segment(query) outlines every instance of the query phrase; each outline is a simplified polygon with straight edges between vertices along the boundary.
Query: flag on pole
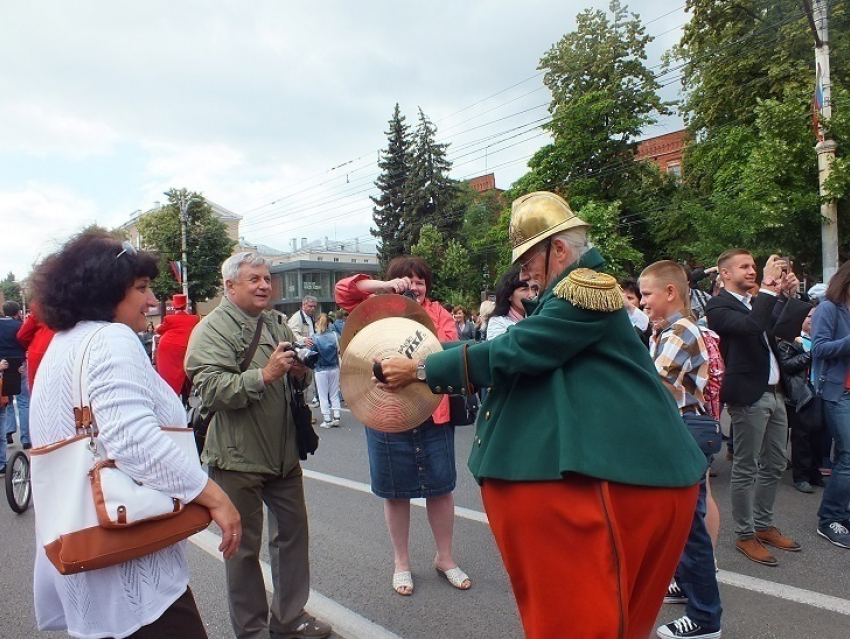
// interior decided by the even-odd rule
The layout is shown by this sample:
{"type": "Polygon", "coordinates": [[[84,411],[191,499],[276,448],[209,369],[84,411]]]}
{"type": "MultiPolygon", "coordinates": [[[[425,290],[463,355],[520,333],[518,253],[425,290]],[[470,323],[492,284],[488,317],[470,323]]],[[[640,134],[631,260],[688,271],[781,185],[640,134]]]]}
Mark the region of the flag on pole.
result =
{"type": "Polygon", "coordinates": [[[824,141],[824,136],[820,121],[820,117],[822,113],[823,105],[823,94],[822,71],[821,66],[818,62],[817,68],[816,85],[813,100],[813,115],[814,133],[819,141],[824,141]]]}
{"type": "Polygon", "coordinates": [[[180,261],[168,261],[177,282],[182,284],[183,280],[183,272],[182,265],[180,261]]]}

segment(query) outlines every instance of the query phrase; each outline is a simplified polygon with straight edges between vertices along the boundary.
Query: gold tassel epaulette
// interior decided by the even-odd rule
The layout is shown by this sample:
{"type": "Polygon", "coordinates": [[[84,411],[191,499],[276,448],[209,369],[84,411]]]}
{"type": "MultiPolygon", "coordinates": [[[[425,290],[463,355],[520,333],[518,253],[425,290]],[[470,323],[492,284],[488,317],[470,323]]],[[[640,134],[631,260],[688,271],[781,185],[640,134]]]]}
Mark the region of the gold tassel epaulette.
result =
{"type": "Polygon", "coordinates": [[[615,278],[607,274],[585,268],[581,268],[573,271],[554,287],[553,292],[557,296],[580,308],[597,311],[612,312],[624,307],[624,303],[620,288],[615,278]]]}

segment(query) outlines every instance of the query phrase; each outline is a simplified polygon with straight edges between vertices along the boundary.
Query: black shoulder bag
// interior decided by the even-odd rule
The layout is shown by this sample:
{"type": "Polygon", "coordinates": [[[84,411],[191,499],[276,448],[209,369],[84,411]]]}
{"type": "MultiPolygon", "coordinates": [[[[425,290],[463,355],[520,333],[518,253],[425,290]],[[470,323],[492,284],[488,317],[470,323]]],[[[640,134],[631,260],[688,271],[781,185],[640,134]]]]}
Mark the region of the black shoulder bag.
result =
{"type": "Polygon", "coordinates": [[[300,386],[300,382],[289,376],[287,385],[290,390],[290,406],[296,431],[296,438],[300,460],[306,460],[308,454],[315,454],[319,444],[319,438],[312,426],[312,412],[305,400],[303,390],[300,386]]]}
{"type": "MultiPolygon", "coordinates": [[[[187,416],[188,426],[194,430],[195,441],[200,455],[203,451],[210,423],[215,415],[215,411],[210,411],[205,415],[203,415],[203,408],[201,404],[199,396],[193,386],[189,401],[190,407],[187,416]]],[[[239,368],[241,373],[246,372],[256,353],[260,339],[263,325],[262,316],[257,321],[257,327],[251,343],[245,357],[239,368]]]]}

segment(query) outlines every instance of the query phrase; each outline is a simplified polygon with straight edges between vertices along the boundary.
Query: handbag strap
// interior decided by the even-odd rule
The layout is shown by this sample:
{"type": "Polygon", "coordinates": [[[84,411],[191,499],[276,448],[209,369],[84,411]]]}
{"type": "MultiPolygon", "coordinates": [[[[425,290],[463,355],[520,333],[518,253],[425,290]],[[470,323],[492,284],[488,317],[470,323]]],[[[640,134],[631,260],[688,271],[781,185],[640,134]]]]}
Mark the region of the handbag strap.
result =
{"type": "Polygon", "coordinates": [[[74,404],[73,409],[75,421],[75,427],[78,432],[89,432],[93,438],[97,436],[97,429],[93,422],[93,414],[91,410],[87,384],[84,373],[89,360],[91,344],[97,334],[109,325],[103,324],[85,336],[81,345],[77,351],[73,373],[72,388],[74,404]]]}

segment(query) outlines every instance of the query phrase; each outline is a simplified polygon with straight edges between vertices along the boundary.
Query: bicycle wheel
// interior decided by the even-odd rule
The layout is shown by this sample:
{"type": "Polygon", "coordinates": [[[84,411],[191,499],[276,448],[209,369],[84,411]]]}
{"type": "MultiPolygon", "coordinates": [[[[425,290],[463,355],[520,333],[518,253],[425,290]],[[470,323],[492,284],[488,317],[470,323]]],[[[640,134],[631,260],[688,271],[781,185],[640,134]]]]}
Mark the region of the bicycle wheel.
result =
{"type": "Polygon", "coordinates": [[[20,514],[28,509],[31,499],[30,468],[30,461],[27,455],[21,451],[17,451],[8,463],[5,480],[6,495],[11,508],[15,512],[20,514]]]}

